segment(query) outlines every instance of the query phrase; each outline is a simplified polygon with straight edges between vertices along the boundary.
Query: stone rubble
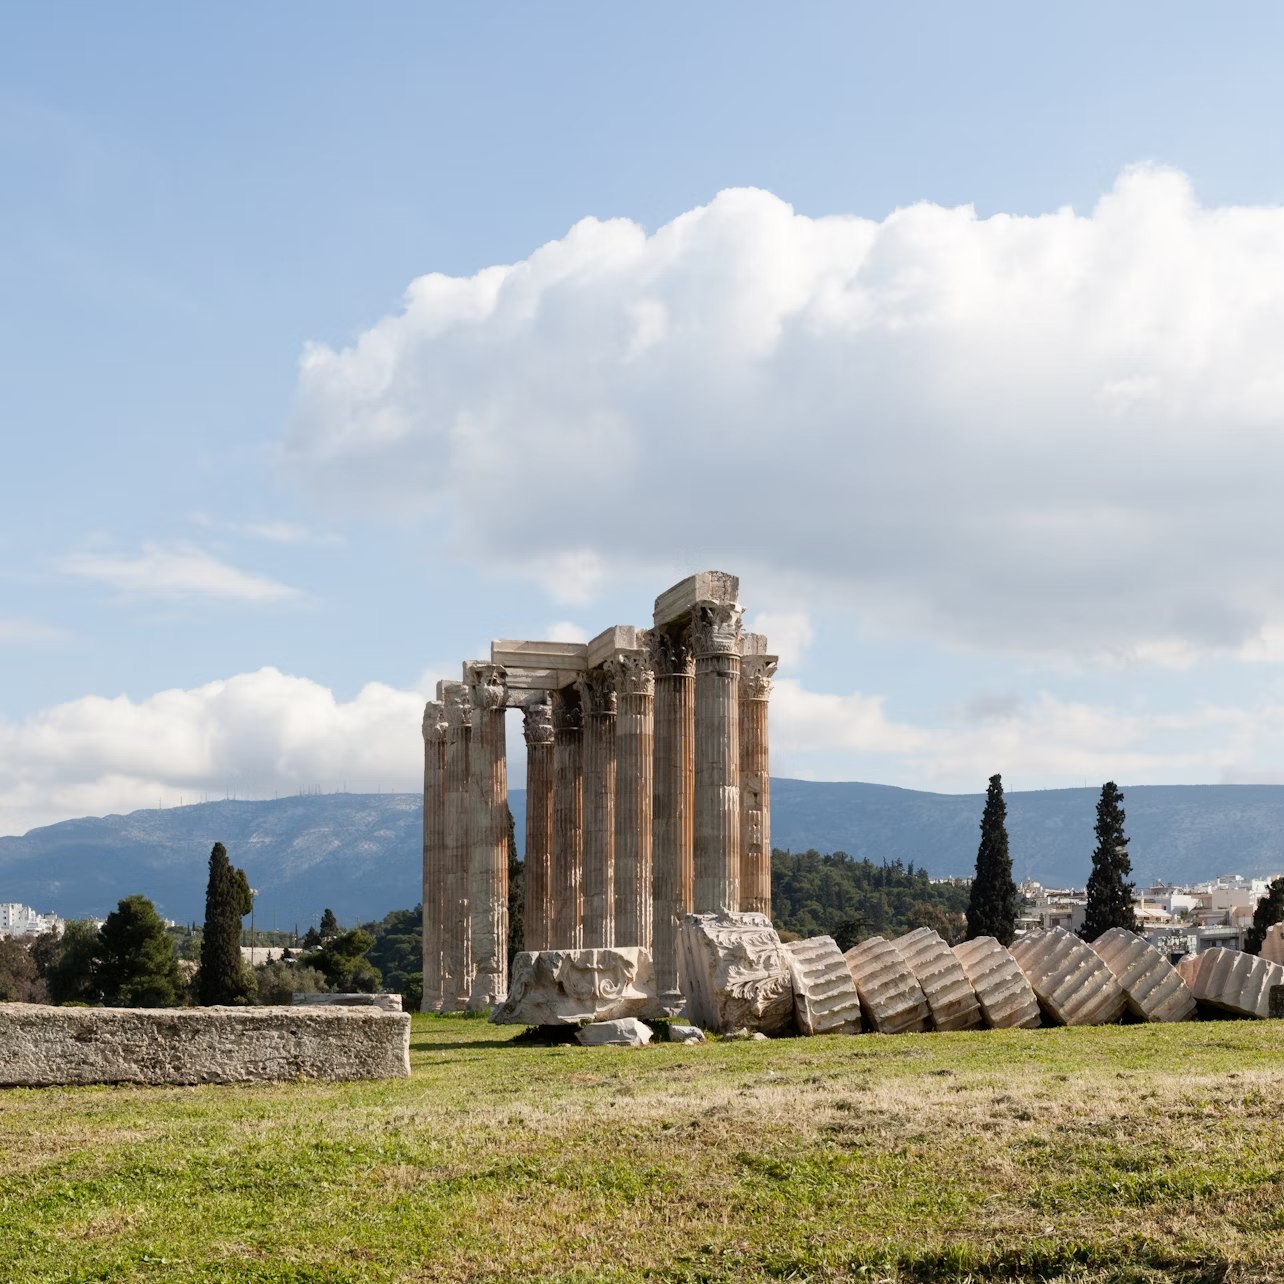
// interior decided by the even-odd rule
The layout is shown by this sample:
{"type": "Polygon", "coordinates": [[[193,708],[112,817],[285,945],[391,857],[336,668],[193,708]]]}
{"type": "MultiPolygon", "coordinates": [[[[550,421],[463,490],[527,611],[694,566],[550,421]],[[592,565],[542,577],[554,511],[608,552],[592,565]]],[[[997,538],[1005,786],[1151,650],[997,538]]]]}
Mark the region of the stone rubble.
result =
{"type": "Polygon", "coordinates": [[[1181,975],[1157,949],[1140,936],[1123,928],[1112,928],[1090,944],[1090,948],[1105,962],[1125,992],[1127,1007],[1132,1014],[1148,1022],[1178,1022],[1192,1019],[1196,1010],[1195,1001],[1181,975]]]}
{"type": "Polygon", "coordinates": [[[696,1026],[670,1022],[667,1028],[667,1035],[668,1041],[683,1044],[702,1043],[706,1041],[704,1032],[696,1026]]]}
{"type": "Polygon", "coordinates": [[[1008,950],[995,937],[983,936],[954,946],[953,950],[975,991],[986,1025],[992,1028],[1038,1028],[1042,1022],[1038,1001],[1028,980],[1008,950]]]}
{"type": "Polygon", "coordinates": [[[522,952],[515,957],[509,993],[503,1003],[495,1008],[490,1018],[493,1023],[532,1026],[568,1024],[656,1015],[657,1005],[650,952],[639,947],[522,952]]]}
{"type": "Polygon", "coordinates": [[[911,1033],[926,1030],[930,1019],[930,1011],[926,997],[914,974],[898,950],[884,938],[875,936],[849,950],[843,956],[859,995],[864,1015],[876,1032],[888,1034],[911,1033]]]}
{"type": "Polygon", "coordinates": [[[1214,948],[1202,953],[1182,959],[1177,968],[1197,1003],[1242,1016],[1265,1018],[1270,1015],[1270,991],[1273,986],[1284,984],[1284,967],[1257,956],[1222,948],[1214,948]]]}
{"type": "Polygon", "coordinates": [[[1115,976],[1097,954],[1080,938],[1060,927],[1019,937],[1009,950],[1026,975],[1042,1008],[1057,1024],[1069,1026],[1108,1024],[1118,1022],[1126,1008],[1126,996],[1115,976]]]}
{"type": "Polygon", "coordinates": [[[932,1027],[939,1031],[952,1031],[976,1028],[983,1024],[982,1011],[974,988],[958,959],[944,939],[932,928],[922,927],[897,938],[892,943],[906,961],[922,989],[929,1005],[932,1027]]]}
{"type": "Polygon", "coordinates": [[[786,943],[793,988],[795,1021],[799,1032],[805,1035],[836,1033],[856,1034],[864,1030],[859,996],[843,955],[831,936],[820,937],[786,943]]]}
{"type": "Polygon", "coordinates": [[[592,1023],[577,1031],[576,1038],[582,1046],[614,1046],[641,1047],[650,1043],[653,1033],[650,1027],[633,1017],[592,1023]]]}

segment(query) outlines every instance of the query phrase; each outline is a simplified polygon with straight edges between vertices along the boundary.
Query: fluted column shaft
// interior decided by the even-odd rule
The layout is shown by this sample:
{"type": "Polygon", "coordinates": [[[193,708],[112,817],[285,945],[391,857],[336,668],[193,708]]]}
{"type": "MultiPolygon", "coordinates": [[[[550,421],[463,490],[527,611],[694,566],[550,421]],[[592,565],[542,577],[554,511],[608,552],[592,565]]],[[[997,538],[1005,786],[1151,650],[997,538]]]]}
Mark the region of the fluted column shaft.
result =
{"type": "Polygon", "coordinates": [[[616,762],[616,696],[609,671],[599,668],[587,672],[578,684],[583,708],[583,861],[582,898],[583,928],[581,942],[583,948],[601,948],[613,944],[616,762]]]}
{"type": "Polygon", "coordinates": [[[692,908],[693,832],[693,785],[695,729],[694,673],[688,628],[654,629],[649,643],[655,671],[654,724],[652,952],[658,996],[663,1004],[674,1005],[682,1002],[678,981],[678,932],[682,919],[692,908]]]}
{"type": "Polygon", "coordinates": [[[742,659],[740,682],[741,838],[740,906],[742,910],[771,915],[771,857],[770,790],[768,735],[768,711],[771,680],[777,666],[773,657],[747,656],[742,659]]]}
{"type": "Polygon", "coordinates": [[[694,912],[738,911],[740,898],[740,761],[739,732],[740,606],[733,604],[697,605],[693,619],[693,645],[695,657],[694,912]]]}
{"type": "Polygon", "coordinates": [[[470,846],[469,893],[471,928],[472,984],[467,1008],[476,1012],[502,1003],[507,991],[508,891],[507,791],[505,725],[507,693],[503,668],[488,664],[469,665],[469,684],[473,707],[473,729],[470,756],[470,846]]]}
{"type": "Polygon", "coordinates": [[[654,698],[655,678],[647,655],[620,654],[613,662],[617,702],[615,729],[616,756],[614,945],[652,947],[652,921],[654,698]]]}
{"type": "Polygon", "coordinates": [[[444,926],[445,839],[446,829],[444,785],[446,724],[442,704],[430,701],[425,707],[422,729],[424,742],[424,790],[422,896],[422,965],[423,987],[421,1011],[439,1011],[442,1003],[442,961],[444,926]]]}
{"type": "Polygon", "coordinates": [[[444,845],[442,964],[442,1011],[459,1011],[465,1006],[472,988],[468,876],[469,864],[469,776],[472,710],[467,688],[461,683],[449,683],[441,687],[447,727],[444,755],[443,783],[444,805],[444,845]]]}
{"type": "Polygon", "coordinates": [[[554,785],[553,818],[554,836],[551,861],[552,938],[548,945],[555,950],[580,948],[582,934],[581,876],[583,841],[583,763],[582,718],[579,697],[573,688],[565,688],[553,694],[554,730],[554,785]]]}
{"type": "Polygon", "coordinates": [[[527,703],[523,708],[524,732],[527,749],[526,835],[524,866],[524,950],[537,951],[551,948],[552,915],[550,864],[553,847],[554,803],[554,735],[551,703],[546,698],[527,703]]]}

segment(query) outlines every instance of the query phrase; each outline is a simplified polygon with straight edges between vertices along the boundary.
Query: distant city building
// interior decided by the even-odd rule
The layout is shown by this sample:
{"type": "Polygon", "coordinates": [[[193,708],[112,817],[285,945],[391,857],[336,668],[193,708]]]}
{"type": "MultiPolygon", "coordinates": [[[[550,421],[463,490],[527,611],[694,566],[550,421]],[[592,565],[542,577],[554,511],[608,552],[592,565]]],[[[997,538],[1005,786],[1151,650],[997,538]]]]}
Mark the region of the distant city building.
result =
{"type": "Polygon", "coordinates": [[[49,932],[61,933],[64,928],[64,922],[58,915],[40,913],[31,907],[17,903],[0,903],[0,936],[34,936],[49,932]]]}

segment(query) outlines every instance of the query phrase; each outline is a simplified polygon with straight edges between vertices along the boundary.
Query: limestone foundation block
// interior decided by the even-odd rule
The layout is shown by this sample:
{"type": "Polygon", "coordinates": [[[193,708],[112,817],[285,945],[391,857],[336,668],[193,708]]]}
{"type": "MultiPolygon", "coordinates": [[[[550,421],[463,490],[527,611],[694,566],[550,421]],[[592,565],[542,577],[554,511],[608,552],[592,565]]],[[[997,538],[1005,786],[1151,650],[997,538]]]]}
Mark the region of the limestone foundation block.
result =
{"type": "Polygon", "coordinates": [[[889,1034],[921,1032],[927,1029],[930,1018],[928,1002],[915,975],[898,950],[884,938],[873,937],[847,951],[843,956],[860,998],[865,1019],[877,1032],[889,1034]]]}
{"type": "Polygon", "coordinates": [[[1190,1020],[1195,1016],[1196,1005],[1188,987],[1178,972],[1160,952],[1142,937],[1123,928],[1112,928],[1089,944],[1110,969],[1125,992],[1127,1007],[1132,1014],[1150,1022],[1173,1022],[1190,1020]]]}
{"type": "Polygon", "coordinates": [[[630,1017],[621,1019],[592,1023],[577,1032],[575,1037],[580,1044],[586,1046],[614,1046],[643,1047],[651,1041],[653,1031],[648,1026],[635,1018],[630,1017]]]}
{"type": "Polygon", "coordinates": [[[994,937],[982,936],[953,946],[953,951],[974,989],[986,1024],[992,1028],[1037,1028],[1041,1023],[1038,1001],[1029,981],[1007,949],[994,937]]]}
{"type": "Polygon", "coordinates": [[[1080,938],[1061,928],[1030,933],[1017,939],[1009,950],[1029,981],[1042,1008],[1057,1024],[1069,1026],[1099,1025],[1118,1022],[1127,1006],[1124,990],[1101,958],[1080,938]]]}
{"type": "Polygon", "coordinates": [[[1270,991],[1273,986],[1284,984],[1284,966],[1235,950],[1215,948],[1199,954],[1183,958],[1177,968],[1197,1003],[1242,1016],[1264,1018],[1270,1016],[1270,991]]]}
{"type": "Polygon", "coordinates": [[[743,1028],[770,1034],[786,1034],[793,1026],[794,1002],[788,956],[770,920],[758,913],[726,913],[688,914],[683,920],[680,939],[680,978],[690,1020],[702,1027],[720,1034],[743,1028]]]}
{"type": "Polygon", "coordinates": [[[982,1026],[983,1018],[975,990],[960,962],[944,939],[935,930],[924,927],[897,938],[892,943],[906,961],[923,991],[929,1006],[933,1028],[940,1031],[966,1030],[982,1026]]]}
{"type": "Polygon", "coordinates": [[[373,1009],[321,1006],[305,1008],[103,1009],[0,1004],[0,1086],[40,1086],[113,1083],[180,1085],[298,1079],[349,1080],[408,1077],[410,1015],[373,1009]]]}
{"type": "Polygon", "coordinates": [[[1277,923],[1268,928],[1259,955],[1263,959],[1276,964],[1284,965],[1284,923],[1277,923]]]}
{"type": "Polygon", "coordinates": [[[610,948],[524,952],[516,956],[507,997],[491,1014],[492,1023],[530,1026],[572,1024],[586,1020],[596,1022],[653,1015],[658,1009],[650,951],[639,947],[610,948]]]}
{"type": "Polygon", "coordinates": [[[859,996],[842,953],[831,936],[806,939],[785,944],[793,985],[795,1022],[799,1031],[806,1035],[837,1033],[858,1034],[863,1028],[859,996]]]}
{"type": "Polygon", "coordinates": [[[379,993],[375,994],[363,993],[295,993],[292,997],[292,1006],[334,1006],[375,1008],[388,1012],[403,1012],[402,996],[398,994],[379,993]]]}

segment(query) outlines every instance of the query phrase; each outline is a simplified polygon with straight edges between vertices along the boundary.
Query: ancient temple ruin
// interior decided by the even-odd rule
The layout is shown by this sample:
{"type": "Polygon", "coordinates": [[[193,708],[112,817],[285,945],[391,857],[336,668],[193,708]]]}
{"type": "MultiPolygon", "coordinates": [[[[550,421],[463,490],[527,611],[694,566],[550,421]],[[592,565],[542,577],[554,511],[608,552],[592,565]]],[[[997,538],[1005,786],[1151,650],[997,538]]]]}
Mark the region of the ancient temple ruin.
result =
{"type": "Polygon", "coordinates": [[[508,878],[505,713],[521,708],[527,751],[524,948],[529,951],[639,946],[650,950],[660,1000],[678,1008],[678,932],[685,914],[741,910],[771,915],[768,701],[777,661],[763,636],[742,631],[738,578],[711,570],[683,580],[656,598],[651,629],[615,625],[584,644],[515,640],[493,642],[489,659],[465,662],[461,682],[441,682],[424,715],[423,966],[425,1011],[481,1010],[501,1002],[507,991],[508,878]]]}

